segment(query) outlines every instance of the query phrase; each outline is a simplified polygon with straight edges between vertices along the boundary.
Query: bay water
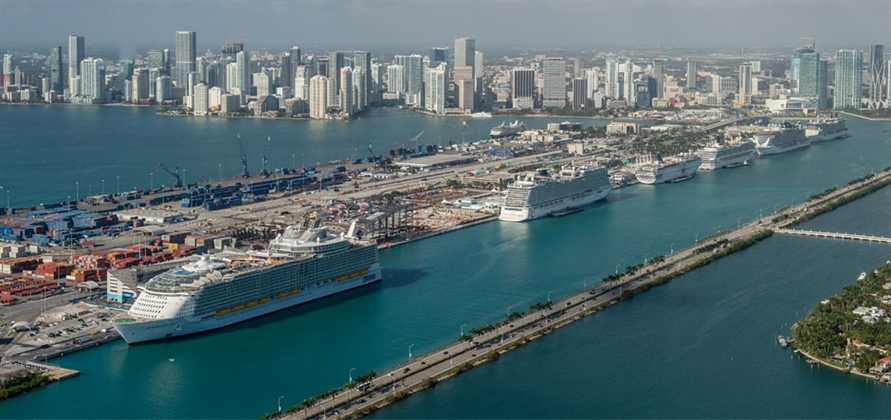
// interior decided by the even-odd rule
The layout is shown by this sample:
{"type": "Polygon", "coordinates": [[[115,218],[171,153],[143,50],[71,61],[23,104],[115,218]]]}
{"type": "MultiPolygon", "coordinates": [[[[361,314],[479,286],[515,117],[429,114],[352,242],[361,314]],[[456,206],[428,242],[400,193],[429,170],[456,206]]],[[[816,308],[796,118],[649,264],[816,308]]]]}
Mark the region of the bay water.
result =
{"type": "MultiPolygon", "coordinates": [[[[54,362],[81,371],[82,376],[0,403],[3,418],[253,418],[275,410],[279,395],[285,407],[348,381],[349,372],[383,371],[407,360],[410,345],[414,357],[456,340],[460,330],[501,320],[510,310],[525,310],[530,304],[568,296],[629,265],[692,245],[695,239],[745,223],[825,189],[891,165],[891,123],[847,119],[852,138],[814,145],[802,151],[756,160],[749,166],[700,174],[684,183],[654,186],[639,185],[614,191],[606,202],[569,216],[518,224],[494,222],[382,251],[383,282],[207,334],[177,340],[129,347],[121,341],[59,358],[54,362]]],[[[774,347],[774,339],[821,300],[838,291],[862,272],[891,258],[891,246],[812,238],[775,236],[762,243],[597,314],[482,367],[378,413],[378,418],[707,417],[891,417],[890,388],[790,359],[790,353],[774,347]]],[[[290,145],[272,154],[270,166],[290,166],[290,160],[335,160],[371,144],[377,150],[390,149],[423,130],[429,143],[468,140],[502,121],[436,118],[393,109],[374,110],[360,120],[348,122],[228,120],[154,116],[151,110],[127,107],[0,107],[0,182],[14,186],[13,199],[24,206],[72,194],[74,180],[79,179],[82,197],[87,183],[95,194],[102,178],[107,192],[118,171],[124,185],[147,187],[158,159],[166,166],[188,167],[187,181],[218,178],[219,161],[225,160],[228,178],[241,171],[233,132],[240,132],[258,168],[267,135],[290,145]],[[95,160],[78,158],[78,149],[100,150],[95,160]],[[48,162],[10,156],[47,156],[48,162]],[[39,122],[55,118],[62,128],[39,122]],[[64,137],[46,137],[57,130],[64,137]]],[[[807,223],[803,227],[891,236],[891,189],[886,189],[807,223]]],[[[526,119],[531,128],[543,128],[548,119],[526,119]]]]}

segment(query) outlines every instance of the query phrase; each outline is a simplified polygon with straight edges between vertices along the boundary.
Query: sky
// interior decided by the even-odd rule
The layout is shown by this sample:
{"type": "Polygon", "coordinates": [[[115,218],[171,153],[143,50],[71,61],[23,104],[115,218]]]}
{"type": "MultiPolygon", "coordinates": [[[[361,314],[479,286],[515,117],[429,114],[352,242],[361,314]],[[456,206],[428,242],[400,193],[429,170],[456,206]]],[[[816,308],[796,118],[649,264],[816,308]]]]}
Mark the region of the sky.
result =
{"type": "Polygon", "coordinates": [[[307,51],[328,46],[373,51],[375,46],[400,46],[421,48],[438,45],[453,46],[454,38],[475,38],[478,51],[488,46],[547,47],[571,48],[604,46],[739,47],[799,46],[809,42],[803,38],[817,37],[817,46],[867,49],[869,44],[878,43],[891,46],[891,0],[850,1],[798,0],[749,1],[721,0],[678,1],[490,0],[339,0],[335,1],[203,0],[0,0],[0,48],[67,46],[68,34],[85,35],[88,53],[91,45],[116,48],[124,55],[152,48],[174,48],[175,30],[196,30],[199,52],[208,48],[215,50],[230,40],[244,40],[247,49],[278,49],[297,44],[307,51]]]}

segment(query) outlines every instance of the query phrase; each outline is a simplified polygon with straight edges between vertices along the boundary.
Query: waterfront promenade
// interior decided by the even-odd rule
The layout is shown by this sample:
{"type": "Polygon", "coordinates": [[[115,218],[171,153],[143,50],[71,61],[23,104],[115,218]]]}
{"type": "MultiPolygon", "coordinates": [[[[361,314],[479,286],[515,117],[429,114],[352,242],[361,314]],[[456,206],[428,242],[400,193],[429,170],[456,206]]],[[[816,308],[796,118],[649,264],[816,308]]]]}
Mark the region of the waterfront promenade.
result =
{"type": "Polygon", "coordinates": [[[596,312],[634,294],[636,290],[649,288],[651,283],[658,284],[708,262],[721,249],[742,241],[754,240],[769,232],[784,230],[802,215],[816,207],[834,202],[891,179],[891,171],[886,170],[868,179],[840,188],[817,199],[813,199],[754,220],[733,230],[722,232],[697,242],[693,247],[674,252],[658,263],[645,264],[637,273],[621,276],[617,281],[602,283],[562,300],[545,303],[546,309],[529,313],[514,319],[509,312],[504,324],[485,334],[472,337],[472,341],[459,341],[421,356],[381,374],[369,384],[365,392],[349,389],[342,390],[310,406],[282,414],[288,418],[301,419],[349,415],[355,413],[360,417],[427,387],[434,386],[436,382],[458,374],[478,364],[497,359],[498,355],[596,312]]]}

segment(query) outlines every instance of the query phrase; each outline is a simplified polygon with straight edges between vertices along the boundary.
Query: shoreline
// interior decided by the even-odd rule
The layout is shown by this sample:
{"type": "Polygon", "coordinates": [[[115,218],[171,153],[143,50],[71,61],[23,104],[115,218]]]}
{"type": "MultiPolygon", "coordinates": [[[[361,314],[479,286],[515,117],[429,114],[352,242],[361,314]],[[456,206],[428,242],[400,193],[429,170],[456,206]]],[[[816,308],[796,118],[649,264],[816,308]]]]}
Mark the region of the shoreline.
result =
{"type": "MultiPolygon", "coordinates": [[[[793,343],[793,352],[803,355],[807,359],[841,372],[875,380],[876,382],[883,383],[880,378],[873,374],[869,374],[860,372],[850,368],[846,369],[840,367],[832,364],[822,359],[816,357],[809,354],[803,350],[794,347],[793,343]]],[[[885,385],[891,385],[890,383],[885,385]]]]}

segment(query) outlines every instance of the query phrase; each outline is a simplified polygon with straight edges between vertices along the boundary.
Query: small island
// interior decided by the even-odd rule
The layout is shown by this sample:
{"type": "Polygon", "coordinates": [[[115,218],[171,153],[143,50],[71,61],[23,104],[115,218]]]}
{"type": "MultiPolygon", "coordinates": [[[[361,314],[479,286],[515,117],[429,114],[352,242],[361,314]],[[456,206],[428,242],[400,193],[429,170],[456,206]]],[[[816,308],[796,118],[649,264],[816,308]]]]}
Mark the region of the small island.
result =
{"type": "Polygon", "coordinates": [[[820,363],[847,372],[875,379],[891,385],[891,262],[887,262],[878,269],[862,273],[854,283],[844,286],[842,293],[823,301],[803,320],[791,326],[792,344],[799,353],[807,357],[810,363],[820,363]]]}

